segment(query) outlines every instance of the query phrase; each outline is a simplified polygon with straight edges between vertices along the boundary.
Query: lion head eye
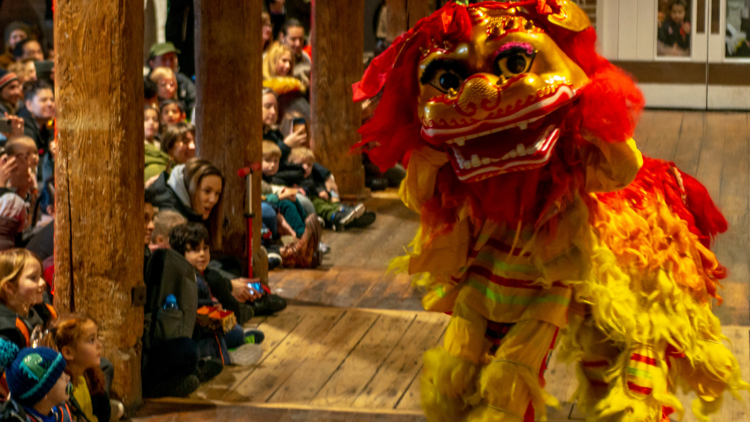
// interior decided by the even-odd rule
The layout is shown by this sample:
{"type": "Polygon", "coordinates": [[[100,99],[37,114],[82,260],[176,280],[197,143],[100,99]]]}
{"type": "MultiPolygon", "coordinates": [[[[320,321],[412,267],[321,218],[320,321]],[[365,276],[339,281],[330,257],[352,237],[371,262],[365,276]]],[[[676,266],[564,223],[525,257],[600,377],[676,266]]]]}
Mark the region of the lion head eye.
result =
{"type": "Polygon", "coordinates": [[[452,90],[458,90],[468,76],[468,73],[463,63],[456,60],[444,59],[436,59],[429,63],[420,78],[420,82],[424,85],[428,84],[431,85],[440,91],[446,93],[452,90]]]}
{"type": "Polygon", "coordinates": [[[494,69],[497,75],[508,78],[528,72],[532,64],[536,54],[535,51],[530,52],[526,49],[521,47],[512,47],[498,54],[494,63],[494,69]]]}

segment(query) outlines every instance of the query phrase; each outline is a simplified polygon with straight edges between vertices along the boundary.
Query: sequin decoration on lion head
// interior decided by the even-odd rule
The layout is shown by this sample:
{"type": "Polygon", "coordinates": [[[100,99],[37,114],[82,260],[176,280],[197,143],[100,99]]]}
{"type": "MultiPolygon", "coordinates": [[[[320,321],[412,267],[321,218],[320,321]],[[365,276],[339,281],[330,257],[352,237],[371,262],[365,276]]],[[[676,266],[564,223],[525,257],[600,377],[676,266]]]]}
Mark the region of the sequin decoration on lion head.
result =
{"type": "Polygon", "coordinates": [[[468,6],[451,3],[419,22],[414,28],[397,39],[387,51],[373,61],[362,80],[354,86],[354,101],[372,97],[384,88],[383,96],[373,119],[361,128],[362,144],[376,145],[369,153],[374,162],[384,168],[407,159],[410,151],[424,144],[448,153],[457,178],[464,183],[476,182],[502,174],[537,169],[549,163],[561,134],[572,127],[610,142],[621,142],[631,136],[643,101],[632,81],[595,52],[595,32],[586,14],[570,0],[523,0],[514,2],[485,2],[468,6]]]}

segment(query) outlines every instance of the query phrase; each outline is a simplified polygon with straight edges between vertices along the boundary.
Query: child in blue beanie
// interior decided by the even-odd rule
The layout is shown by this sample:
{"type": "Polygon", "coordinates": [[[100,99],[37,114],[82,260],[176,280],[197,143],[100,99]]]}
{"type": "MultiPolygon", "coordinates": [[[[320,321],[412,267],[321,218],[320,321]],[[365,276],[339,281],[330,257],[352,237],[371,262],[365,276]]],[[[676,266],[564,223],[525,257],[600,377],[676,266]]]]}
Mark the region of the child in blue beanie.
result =
{"type": "Polygon", "coordinates": [[[45,347],[19,349],[16,345],[4,339],[0,339],[0,365],[5,368],[6,379],[10,394],[10,398],[0,409],[0,421],[16,421],[39,422],[67,421],[71,420],[70,412],[65,404],[69,400],[70,378],[65,372],[66,362],[61,354],[45,347]]]}

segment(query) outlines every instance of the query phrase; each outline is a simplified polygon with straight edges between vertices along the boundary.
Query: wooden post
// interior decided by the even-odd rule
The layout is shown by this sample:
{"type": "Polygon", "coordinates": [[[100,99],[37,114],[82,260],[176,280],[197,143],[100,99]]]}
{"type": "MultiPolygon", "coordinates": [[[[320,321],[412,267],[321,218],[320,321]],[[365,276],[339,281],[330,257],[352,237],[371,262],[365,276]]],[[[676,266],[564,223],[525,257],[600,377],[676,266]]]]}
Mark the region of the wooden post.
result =
{"type": "Polygon", "coordinates": [[[415,25],[418,20],[428,16],[435,11],[435,0],[386,0],[387,12],[387,30],[386,41],[391,42],[400,35],[415,25]]]}
{"type": "Polygon", "coordinates": [[[342,194],[361,197],[367,192],[364,186],[364,170],[360,154],[350,154],[349,150],[360,138],[357,132],[361,124],[361,106],[352,102],[352,84],[360,80],[363,72],[364,30],[364,0],[349,0],[344,7],[338,0],[315,0],[313,6],[312,48],[313,53],[311,98],[313,145],[316,160],[328,168],[333,174],[342,194]]]}
{"type": "MultiPolygon", "coordinates": [[[[197,155],[212,162],[221,170],[225,178],[223,211],[229,223],[224,226],[223,252],[235,256],[246,255],[247,224],[243,215],[245,194],[245,182],[236,174],[240,169],[261,161],[262,126],[261,105],[262,76],[261,69],[262,58],[258,40],[261,33],[262,1],[207,0],[195,0],[196,87],[197,91],[196,125],[197,131],[197,155]]],[[[258,170],[254,175],[254,212],[257,221],[253,231],[253,249],[256,254],[260,247],[260,178],[261,174],[258,170]]]]}
{"type": "Polygon", "coordinates": [[[84,313],[96,321],[104,346],[104,355],[114,363],[115,375],[110,394],[124,403],[130,412],[141,403],[140,344],[143,327],[143,307],[133,305],[133,288],[143,284],[144,224],[143,216],[144,208],[143,173],[144,169],[142,49],[144,33],[143,3],[115,0],[57,0],[55,22],[57,125],[59,137],[59,148],[56,159],[55,307],[62,313],[71,312],[84,313]]]}

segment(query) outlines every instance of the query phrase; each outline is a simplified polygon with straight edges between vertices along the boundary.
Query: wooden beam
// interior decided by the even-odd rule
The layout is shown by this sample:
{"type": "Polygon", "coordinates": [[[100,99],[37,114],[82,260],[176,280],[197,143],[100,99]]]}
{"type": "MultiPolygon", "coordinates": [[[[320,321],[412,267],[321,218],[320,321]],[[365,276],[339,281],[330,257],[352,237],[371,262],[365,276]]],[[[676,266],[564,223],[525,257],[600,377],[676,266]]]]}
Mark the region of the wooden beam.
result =
{"type": "Polygon", "coordinates": [[[123,401],[128,411],[141,403],[140,346],[144,319],[143,308],[132,305],[133,288],[143,284],[144,223],[142,217],[144,209],[143,173],[144,169],[142,49],[144,34],[144,16],[142,3],[117,0],[56,0],[55,29],[57,121],[59,148],[56,160],[56,176],[55,305],[59,312],[85,313],[97,322],[104,345],[104,355],[114,363],[115,375],[110,394],[123,401]]]}
{"type": "MultiPolygon", "coordinates": [[[[223,210],[228,223],[224,227],[223,252],[235,256],[246,256],[247,224],[244,217],[245,183],[236,173],[239,169],[261,161],[262,126],[261,111],[261,99],[262,77],[261,70],[262,52],[257,48],[257,40],[261,31],[261,1],[207,0],[195,0],[196,76],[197,100],[196,114],[197,142],[197,155],[212,162],[222,171],[226,180],[224,189],[223,210]]],[[[258,223],[253,226],[253,250],[257,253],[260,247],[260,174],[258,170],[254,175],[254,211],[258,223]]]]}
{"type": "Polygon", "coordinates": [[[366,191],[364,185],[364,170],[360,154],[350,154],[349,150],[360,138],[357,132],[361,124],[361,106],[352,102],[352,84],[360,80],[363,72],[364,30],[364,0],[351,0],[346,2],[346,7],[342,7],[340,2],[332,0],[318,0],[313,3],[313,19],[312,40],[313,58],[311,98],[313,145],[316,160],[328,168],[333,174],[342,194],[360,196],[366,191]]]}
{"type": "Polygon", "coordinates": [[[387,22],[386,26],[387,30],[386,40],[390,43],[396,38],[414,26],[418,20],[428,16],[435,11],[436,4],[435,0],[386,0],[387,12],[386,16],[387,22]]]}

